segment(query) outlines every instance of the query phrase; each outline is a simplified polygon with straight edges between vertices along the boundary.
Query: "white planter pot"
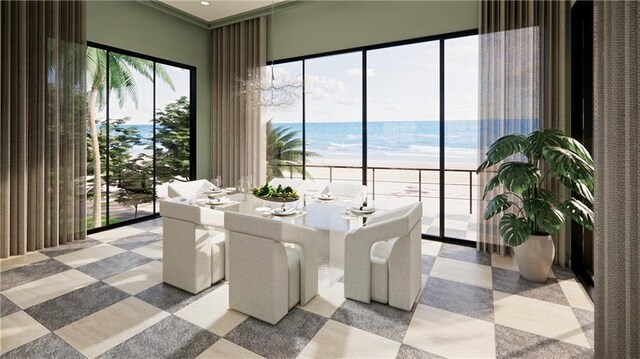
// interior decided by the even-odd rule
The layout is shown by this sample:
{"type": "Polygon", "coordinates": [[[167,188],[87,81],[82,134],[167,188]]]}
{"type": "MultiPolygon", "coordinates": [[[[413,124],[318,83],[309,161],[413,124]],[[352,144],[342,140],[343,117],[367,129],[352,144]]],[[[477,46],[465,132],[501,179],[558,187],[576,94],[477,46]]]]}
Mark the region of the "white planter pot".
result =
{"type": "Polygon", "coordinates": [[[519,268],[520,275],[527,280],[535,282],[545,282],[554,259],[555,253],[555,247],[550,235],[545,236],[531,235],[528,240],[519,246],[514,247],[514,256],[519,268]]]}

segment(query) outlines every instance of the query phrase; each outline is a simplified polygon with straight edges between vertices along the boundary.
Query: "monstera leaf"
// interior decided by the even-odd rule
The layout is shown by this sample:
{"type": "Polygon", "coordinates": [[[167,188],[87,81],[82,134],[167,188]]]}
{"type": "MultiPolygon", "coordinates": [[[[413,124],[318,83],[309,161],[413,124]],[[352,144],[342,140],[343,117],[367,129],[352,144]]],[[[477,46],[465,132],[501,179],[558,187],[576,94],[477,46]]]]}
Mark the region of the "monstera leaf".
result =
{"type": "Polygon", "coordinates": [[[516,193],[521,193],[530,188],[537,186],[541,176],[540,171],[537,167],[529,163],[523,162],[506,162],[501,165],[498,171],[498,176],[502,184],[510,191],[516,193]]]}
{"type": "Polygon", "coordinates": [[[519,218],[513,214],[505,214],[501,219],[499,223],[499,232],[502,239],[508,244],[512,246],[518,246],[526,241],[531,233],[531,227],[529,222],[523,218],[519,218]]]}
{"type": "Polygon", "coordinates": [[[547,233],[552,233],[558,231],[564,221],[563,213],[550,202],[540,198],[524,199],[524,208],[530,220],[534,222],[539,229],[547,233]]]}
{"type": "Polygon", "coordinates": [[[543,149],[543,157],[548,163],[551,169],[558,177],[564,177],[587,184],[593,182],[594,170],[593,165],[589,163],[571,150],[556,146],[550,146],[543,149]]]}
{"type": "Polygon", "coordinates": [[[484,219],[487,220],[491,218],[497,214],[507,209],[513,204],[508,198],[506,194],[500,194],[492,199],[487,205],[483,214],[484,219]]]}
{"type": "MultiPolygon", "coordinates": [[[[558,176],[558,180],[566,187],[576,192],[577,193],[590,203],[593,203],[594,199],[592,191],[592,188],[585,184],[581,181],[574,181],[570,178],[558,176]]],[[[593,186],[592,182],[590,186],[593,186]]]]}
{"type": "Polygon", "coordinates": [[[493,178],[489,180],[485,186],[482,199],[484,200],[489,192],[495,188],[500,185],[500,181],[498,177],[499,176],[494,176],[493,178]]]}
{"type": "Polygon", "coordinates": [[[541,158],[543,155],[543,149],[548,146],[558,146],[562,145],[565,137],[562,132],[562,131],[550,129],[545,130],[537,131],[532,133],[527,137],[528,145],[528,156],[537,159],[541,158]]]}
{"type": "Polygon", "coordinates": [[[593,230],[594,214],[592,210],[584,204],[576,199],[575,198],[571,198],[560,204],[558,208],[561,211],[579,224],[588,229],[589,230],[593,230]]]}
{"type": "Polygon", "coordinates": [[[526,152],[527,146],[527,138],[519,134],[510,134],[502,137],[494,142],[490,147],[486,155],[488,160],[492,163],[496,164],[513,155],[526,152]]]}

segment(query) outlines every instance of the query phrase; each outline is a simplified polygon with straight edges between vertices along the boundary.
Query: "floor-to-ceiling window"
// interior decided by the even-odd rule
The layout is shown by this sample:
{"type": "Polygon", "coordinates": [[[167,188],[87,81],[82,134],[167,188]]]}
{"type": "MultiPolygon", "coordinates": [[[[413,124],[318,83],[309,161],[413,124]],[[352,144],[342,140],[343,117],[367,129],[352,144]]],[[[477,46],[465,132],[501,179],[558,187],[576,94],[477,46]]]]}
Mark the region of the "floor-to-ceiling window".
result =
{"type": "MultiPolygon", "coordinates": [[[[330,181],[349,181],[367,184],[370,199],[401,204],[421,201],[424,207],[423,234],[434,237],[472,241],[476,240],[477,217],[475,204],[477,189],[475,170],[478,162],[477,143],[478,42],[475,30],[368,47],[275,62],[276,75],[286,76],[293,69],[302,73],[305,89],[299,93],[300,101],[286,110],[276,109],[279,114],[272,120],[281,130],[293,128],[302,142],[302,153],[297,163],[303,168],[297,175],[318,183],[330,181]]],[[[278,176],[296,175],[285,171],[278,176]]]]}
{"type": "Polygon", "coordinates": [[[89,44],[87,56],[87,78],[89,90],[87,136],[88,151],[87,180],[87,223],[89,229],[96,229],[155,215],[158,210],[156,199],[166,196],[166,184],[176,180],[188,180],[194,172],[192,147],[195,118],[193,109],[195,68],[96,44],[89,44]]]}

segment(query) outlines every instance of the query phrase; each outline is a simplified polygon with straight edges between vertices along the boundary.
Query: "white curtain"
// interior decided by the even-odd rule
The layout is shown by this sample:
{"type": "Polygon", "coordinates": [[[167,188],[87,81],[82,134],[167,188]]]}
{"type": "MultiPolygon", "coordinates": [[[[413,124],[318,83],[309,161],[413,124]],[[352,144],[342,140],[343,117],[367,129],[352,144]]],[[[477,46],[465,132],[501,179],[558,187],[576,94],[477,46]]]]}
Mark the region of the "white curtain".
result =
{"type": "Polygon", "coordinates": [[[640,210],[640,102],[640,4],[636,1],[596,1],[594,11],[594,131],[596,178],[594,211],[595,215],[594,250],[595,266],[595,358],[640,358],[640,210]]]}
{"type": "MultiPolygon", "coordinates": [[[[505,135],[515,133],[527,134],[538,129],[554,128],[566,131],[565,65],[567,1],[498,1],[482,0],[480,4],[480,41],[479,142],[480,163],[493,141],[505,135]]],[[[481,251],[493,252],[505,255],[511,253],[511,248],[505,245],[498,235],[498,216],[488,221],[479,220],[477,249],[481,251]]],[[[557,251],[556,262],[564,265],[565,241],[557,238],[564,238],[564,230],[554,236],[557,251]]],[[[482,198],[482,190],[496,172],[486,171],[478,176],[478,198],[482,198]]],[[[486,200],[478,201],[481,215],[492,196],[488,195],[486,200]]],[[[557,191],[562,189],[557,183],[546,183],[546,187],[557,191]]],[[[502,189],[496,188],[494,194],[502,189]]]]}

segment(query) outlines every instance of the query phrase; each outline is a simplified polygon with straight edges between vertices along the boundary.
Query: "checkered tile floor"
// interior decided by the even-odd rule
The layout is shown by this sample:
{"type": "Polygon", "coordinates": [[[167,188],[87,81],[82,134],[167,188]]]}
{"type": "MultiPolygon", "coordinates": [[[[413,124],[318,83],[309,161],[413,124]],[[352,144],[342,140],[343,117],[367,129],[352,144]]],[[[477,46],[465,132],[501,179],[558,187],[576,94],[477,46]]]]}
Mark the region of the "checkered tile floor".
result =
{"type": "Polygon", "coordinates": [[[315,357],[420,358],[458,357],[477,358],[580,358],[593,356],[593,305],[569,270],[555,267],[546,284],[535,284],[520,279],[512,259],[477,253],[474,249],[428,241],[423,241],[423,259],[424,289],[412,311],[406,312],[375,303],[370,305],[343,299],[341,283],[320,290],[321,294],[304,307],[295,307],[278,325],[272,326],[228,309],[228,284],[221,283],[195,296],[162,283],[162,262],[161,220],[154,220],[93,235],[88,240],[0,261],[1,354],[3,358],[277,358],[315,357]]]}

